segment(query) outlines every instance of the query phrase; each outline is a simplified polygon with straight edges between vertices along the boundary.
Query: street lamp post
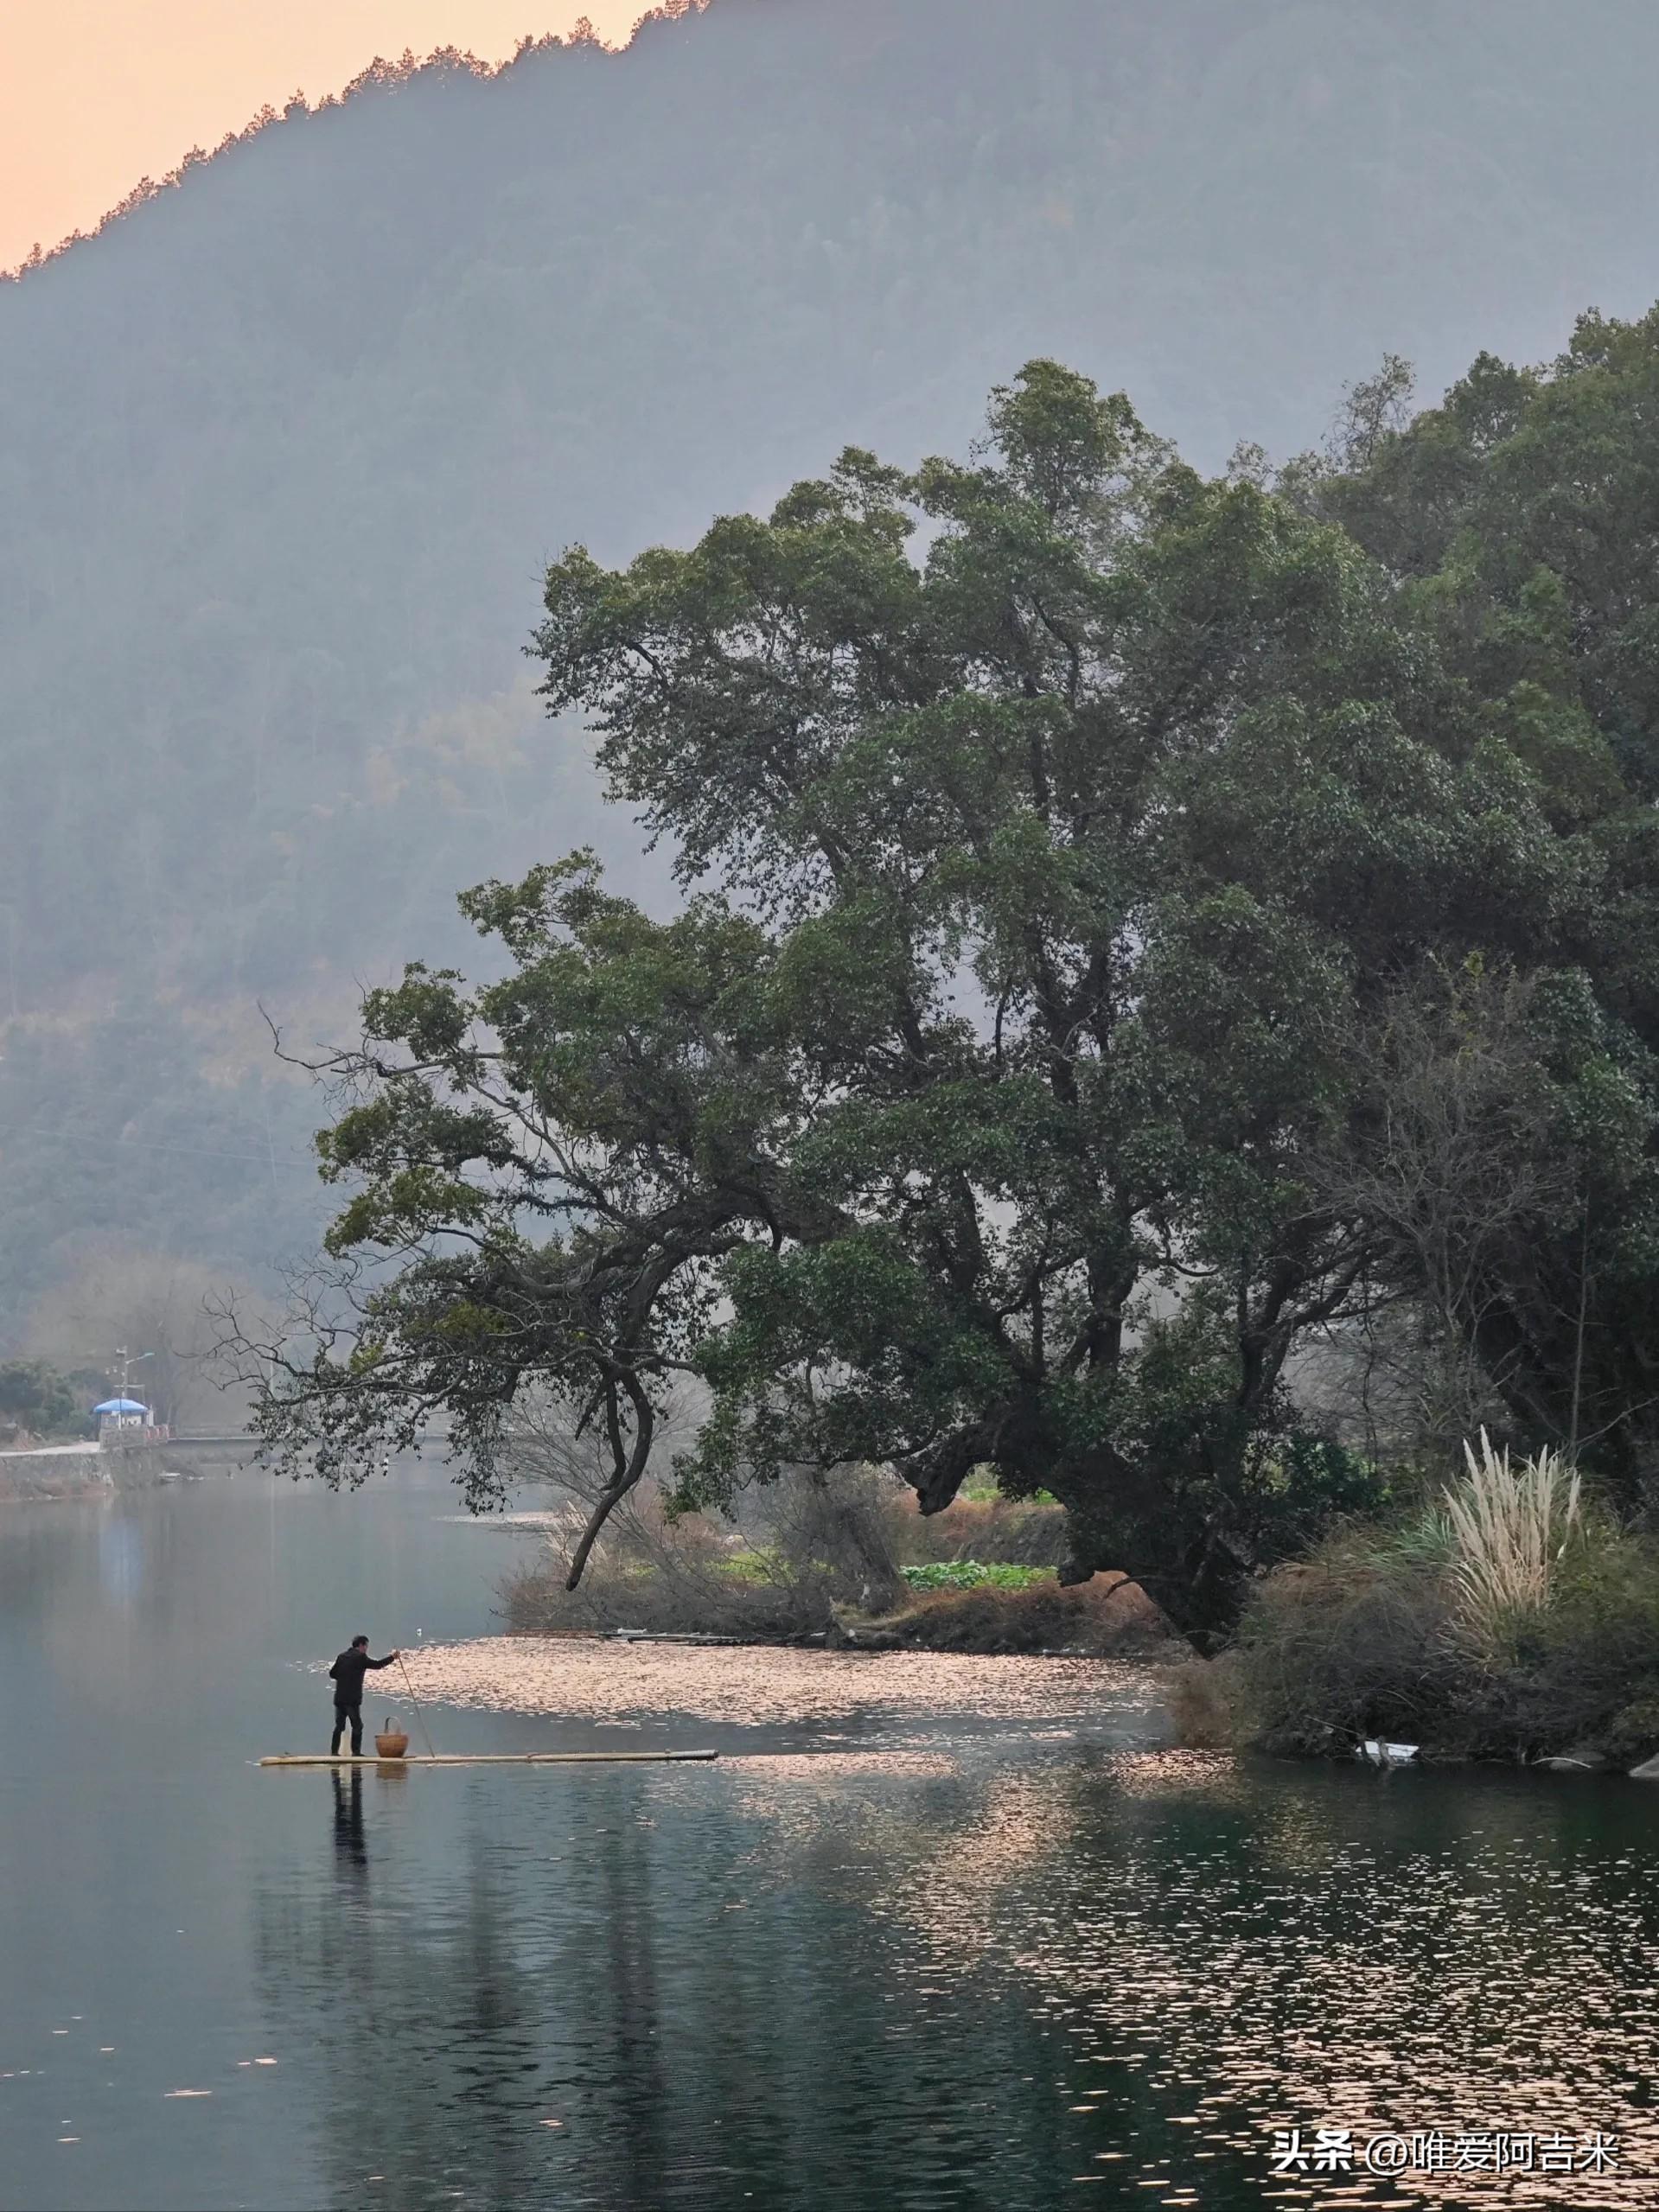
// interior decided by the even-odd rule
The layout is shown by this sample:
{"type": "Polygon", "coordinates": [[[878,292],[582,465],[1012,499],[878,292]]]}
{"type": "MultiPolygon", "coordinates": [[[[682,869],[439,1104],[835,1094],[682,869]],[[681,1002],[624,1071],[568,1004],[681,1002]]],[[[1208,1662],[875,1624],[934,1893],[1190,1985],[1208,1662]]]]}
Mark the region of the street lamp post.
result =
{"type": "Polygon", "coordinates": [[[129,1382],[131,1367],[156,1356],[152,1350],[131,1355],[125,1348],[117,1347],[114,1351],[121,1364],[118,1395],[124,1400],[130,1397],[129,1382]]]}

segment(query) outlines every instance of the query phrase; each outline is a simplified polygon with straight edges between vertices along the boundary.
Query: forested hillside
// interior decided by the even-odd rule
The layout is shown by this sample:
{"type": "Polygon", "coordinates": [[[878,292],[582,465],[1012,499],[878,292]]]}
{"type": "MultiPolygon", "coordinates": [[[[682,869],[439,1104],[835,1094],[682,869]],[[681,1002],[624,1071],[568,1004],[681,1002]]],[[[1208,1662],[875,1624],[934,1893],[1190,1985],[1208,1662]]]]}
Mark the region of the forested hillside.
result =
{"type": "Polygon", "coordinates": [[[343,101],[277,118],[85,241],[0,288],[0,740],[6,768],[0,920],[0,1316],[17,1315],[88,1236],[113,1234],[249,1269],[305,1240],[318,1214],[304,1147],[319,1102],[272,1069],[259,1001],[303,1042],[347,1030],[356,986],[412,953],[458,953],[457,888],[592,840],[629,888],[659,882],[628,814],[604,810],[579,732],[543,723],[523,658],[546,562],[572,540],[616,560],[653,540],[688,543],[713,513],[762,504],[853,439],[897,457],[972,434],[988,386],[1038,354],[1073,362],[1212,467],[1241,438],[1285,452],[1317,438],[1344,384],[1397,351],[1436,389],[1484,345],[1527,359],[1555,352],[1580,307],[1637,310],[1659,293],[1659,138],[1650,127],[1659,16],[1648,0],[717,0],[646,24],[627,53],[548,43],[491,77],[454,60],[374,73],[343,101]]]}

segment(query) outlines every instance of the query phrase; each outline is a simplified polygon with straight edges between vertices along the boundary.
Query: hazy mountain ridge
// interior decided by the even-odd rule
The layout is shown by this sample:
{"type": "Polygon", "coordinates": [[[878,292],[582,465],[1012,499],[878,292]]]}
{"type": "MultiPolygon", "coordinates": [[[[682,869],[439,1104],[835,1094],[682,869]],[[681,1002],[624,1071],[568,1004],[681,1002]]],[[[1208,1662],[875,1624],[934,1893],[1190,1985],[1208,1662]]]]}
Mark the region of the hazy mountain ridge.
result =
{"type": "Polygon", "coordinates": [[[578,739],[538,725],[518,650],[537,613],[539,565],[572,538],[613,558],[773,494],[853,438],[905,456],[969,438],[987,385],[1047,351],[1130,391],[1148,418],[1211,466],[1241,437],[1286,449],[1315,437],[1342,383],[1394,347],[1441,381],[1484,344],[1530,356],[1554,350],[1579,307],[1640,308],[1659,290],[1659,147],[1648,124],[1659,15],[1639,0],[1566,10],[1548,0],[1328,7],[1287,1],[714,0],[707,14],[648,23],[629,52],[540,48],[488,79],[445,62],[246,137],[93,239],[0,289],[0,740],[10,770],[3,840],[15,1030],[0,1071],[5,1272],[18,1287],[51,1265],[54,1244],[96,1219],[248,1261],[308,1232],[303,1093],[248,1089],[220,1184],[163,1175],[169,1130],[207,1156],[235,1088],[199,1088],[200,1042],[174,1008],[324,1000],[405,954],[465,951],[451,896],[460,884],[593,837],[640,879],[632,826],[600,810],[578,739]],[[268,1112],[296,1192],[252,1203],[227,1163],[258,1151],[268,1112]],[[126,999],[121,1024],[84,1035],[87,975],[126,999]],[[55,1190],[66,1129],[102,1164],[74,1191],[55,1190]],[[76,1010],[73,1045],[37,1018],[76,1010]]]}

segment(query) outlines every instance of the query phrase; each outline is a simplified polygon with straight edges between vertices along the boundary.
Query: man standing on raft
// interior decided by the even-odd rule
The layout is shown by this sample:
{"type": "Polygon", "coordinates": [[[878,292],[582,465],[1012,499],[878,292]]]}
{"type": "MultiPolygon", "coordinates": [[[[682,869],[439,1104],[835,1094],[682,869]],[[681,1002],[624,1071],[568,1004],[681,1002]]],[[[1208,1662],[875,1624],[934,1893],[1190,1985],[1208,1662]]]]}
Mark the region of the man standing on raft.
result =
{"type": "Polygon", "coordinates": [[[401,1657],[398,1650],[380,1660],[369,1657],[367,1635],[354,1636],[348,1648],[338,1655],[328,1672],[335,1685],[335,1724],[330,1750],[331,1756],[338,1755],[343,1732],[349,1723],[352,1756],[361,1756],[363,1736],[361,1705],[365,1672],[383,1669],[401,1657]]]}

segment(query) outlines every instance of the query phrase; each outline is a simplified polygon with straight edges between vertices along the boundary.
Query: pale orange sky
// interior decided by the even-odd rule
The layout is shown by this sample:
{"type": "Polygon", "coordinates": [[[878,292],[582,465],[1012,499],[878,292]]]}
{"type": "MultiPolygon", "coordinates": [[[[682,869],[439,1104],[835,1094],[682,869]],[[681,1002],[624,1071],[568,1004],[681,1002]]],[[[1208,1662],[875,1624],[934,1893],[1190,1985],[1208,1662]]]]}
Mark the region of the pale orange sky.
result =
{"type": "Polygon", "coordinates": [[[339,89],[376,57],[453,45],[498,61],[525,36],[566,32],[584,13],[607,41],[619,43],[653,0],[0,0],[0,269],[22,260],[37,239],[48,247],[76,228],[88,229],[144,175],[162,176],[195,144],[210,149],[268,102],[278,107],[297,89],[314,99],[339,89]]]}

